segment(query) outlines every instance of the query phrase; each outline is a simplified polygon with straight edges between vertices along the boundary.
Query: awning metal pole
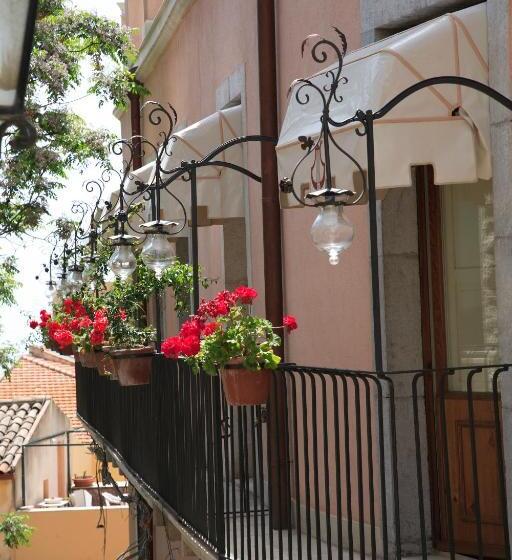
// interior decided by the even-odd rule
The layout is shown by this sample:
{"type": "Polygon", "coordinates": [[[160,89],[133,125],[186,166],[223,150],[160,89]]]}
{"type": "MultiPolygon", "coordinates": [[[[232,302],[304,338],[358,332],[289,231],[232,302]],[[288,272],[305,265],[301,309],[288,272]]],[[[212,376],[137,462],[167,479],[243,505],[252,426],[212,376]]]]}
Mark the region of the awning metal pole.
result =
{"type": "Polygon", "coordinates": [[[373,126],[374,116],[372,110],[365,111],[365,122],[367,153],[368,179],[368,194],[369,202],[368,206],[369,218],[370,254],[372,293],[373,325],[374,351],[374,366],[377,373],[383,372],[383,357],[381,323],[380,294],[379,261],[379,245],[378,238],[375,175],[374,141],[373,126]]]}
{"type": "Polygon", "coordinates": [[[26,471],[25,450],[24,446],[23,445],[21,449],[22,467],[22,502],[23,506],[26,506],[26,487],[25,483],[26,483],[25,479],[26,471]]]}
{"type": "Polygon", "coordinates": [[[191,161],[192,165],[189,171],[190,176],[191,190],[191,246],[192,252],[191,259],[193,271],[193,300],[192,311],[195,315],[199,306],[199,279],[198,234],[198,224],[197,189],[197,170],[193,163],[196,163],[191,161]]]}

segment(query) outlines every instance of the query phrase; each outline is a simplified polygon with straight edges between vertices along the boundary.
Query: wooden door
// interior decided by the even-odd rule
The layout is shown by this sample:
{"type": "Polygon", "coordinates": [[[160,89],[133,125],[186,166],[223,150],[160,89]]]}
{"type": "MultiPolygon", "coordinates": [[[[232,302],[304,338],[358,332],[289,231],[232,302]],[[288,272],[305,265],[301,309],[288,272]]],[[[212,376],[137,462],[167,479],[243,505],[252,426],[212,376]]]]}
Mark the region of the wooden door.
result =
{"type": "MultiPolygon", "coordinates": [[[[432,169],[423,167],[417,170],[418,219],[422,305],[424,367],[437,369],[481,366],[498,363],[495,278],[494,273],[494,236],[492,206],[492,184],[484,181],[468,185],[437,186],[433,184],[432,169]]],[[[473,425],[475,435],[483,553],[486,558],[504,558],[504,536],[500,502],[495,420],[491,388],[491,378],[484,373],[475,375],[472,382],[474,415],[474,423],[470,423],[467,388],[468,370],[448,374],[439,370],[431,379],[430,403],[426,406],[432,417],[429,426],[434,534],[437,547],[443,550],[450,550],[450,533],[452,533],[455,552],[478,556],[478,531],[473,478],[471,431],[473,425]]]]}

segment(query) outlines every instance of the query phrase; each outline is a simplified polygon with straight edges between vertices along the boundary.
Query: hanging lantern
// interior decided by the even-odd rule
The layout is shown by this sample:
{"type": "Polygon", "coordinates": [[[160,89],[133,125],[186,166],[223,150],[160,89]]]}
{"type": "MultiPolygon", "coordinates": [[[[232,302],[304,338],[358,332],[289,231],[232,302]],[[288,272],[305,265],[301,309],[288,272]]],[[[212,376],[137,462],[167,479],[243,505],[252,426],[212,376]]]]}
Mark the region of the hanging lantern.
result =
{"type": "Polygon", "coordinates": [[[117,277],[124,281],[128,280],[135,270],[137,265],[136,258],[133,251],[133,244],[137,237],[135,236],[124,234],[118,234],[108,238],[112,241],[115,248],[109,260],[109,267],[115,275],[117,277]]]}
{"type": "Polygon", "coordinates": [[[155,272],[157,278],[161,278],[163,272],[175,261],[175,250],[168,238],[169,232],[165,229],[172,226],[177,226],[178,224],[174,222],[160,220],[142,224],[140,227],[146,230],[147,236],[142,246],[141,257],[146,266],[155,272]]]}

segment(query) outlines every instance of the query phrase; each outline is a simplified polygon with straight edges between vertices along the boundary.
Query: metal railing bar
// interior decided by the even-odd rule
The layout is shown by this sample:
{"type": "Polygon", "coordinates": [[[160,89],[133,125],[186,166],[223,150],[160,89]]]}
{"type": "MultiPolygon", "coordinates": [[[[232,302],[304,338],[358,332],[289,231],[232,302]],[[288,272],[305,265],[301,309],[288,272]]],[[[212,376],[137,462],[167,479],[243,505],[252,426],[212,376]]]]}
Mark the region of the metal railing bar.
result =
{"type": "Polygon", "coordinates": [[[353,533],[352,493],[351,459],[350,448],[350,433],[349,410],[348,385],[345,375],[341,377],[343,388],[343,396],[344,404],[343,408],[344,418],[344,425],[345,431],[344,435],[345,457],[345,461],[347,508],[348,531],[349,553],[349,560],[353,560],[354,556],[353,533]]]}
{"type": "Polygon", "coordinates": [[[333,393],[334,423],[334,439],[335,443],[334,447],[335,459],[335,469],[336,491],[336,522],[337,534],[338,560],[342,560],[343,556],[343,539],[342,516],[342,499],[341,478],[340,467],[341,469],[340,454],[340,449],[341,445],[340,436],[340,429],[339,425],[340,421],[339,412],[339,387],[336,377],[331,377],[333,393]]]}
{"type": "Polygon", "coordinates": [[[374,475],[373,466],[373,449],[372,418],[372,414],[370,398],[370,389],[368,380],[363,375],[362,380],[365,387],[366,417],[366,429],[368,465],[367,469],[368,475],[369,497],[370,525],[370,533],[372,552],[372,560],[375,560],[377,555],[376,538],[375,530],[376,526],[375,509],[374,475]]]}
{"type": "Polygon", "coordinates": [[[312,373],[308,372],[307,373],[311,383],[311,394],[312,410],[311,414],[312,418],[313,459],[313,481],[314,489],[315,511],[315,521],[316,541],[317,557],[321,559],[321,530],[320,507],[319,477],[318,460],[318,431],[317,420],[318,416],[317,403],[317,397],[315,379],[312,373]]]}
{"type": "MultiPolygon", "coordinates": [[[[263,438],[262,434],[263,428],[263,422],[262,407],[258,406],[256,409],[256,417],[257,423],[256,430],[258,458],[259,482],[261,497],[260,521],[261,525],[261,543],[263,560],[266,560],[267,555],[266,546],[266,526],[265,522],[266,514],[268,511],[265,506],[265,488],[264,483],[263,460],[263,438]]],[[[258,511],[256,503],[256,512],[258,511]]]]}
{"type": "Polygon", "coordinates": [[[330,491],[329,462],[329,435],[327,415],[327,395],[326,380],[324,376],[320,377],[322,393],[322,398],[321,402],[322,406],[323,438],[323,447],[324,451],[323,455],[324,467],[324,483],[326,522],[326,530],[327,556],[328,560],[332,560],[331,524],[330,519],[331,514],[330,491]]]}
{"type": "Polygon", "coordinates": [[[418,382],[420,378],[424,377],[424,373],[419,373],[414,376],[412,385],[413,405],[414,432],[415,442],[416,463],[418,490],[418,501],[420,528],[421,542],[422,559],[427,560],[428,553],[427,550],[426,529],[425,524],[425,513],[423,493],[423,480],[421,447],[421,443],[419,427],[418,394],[418,382]]]}
{"type": "Polygon", "coordinates": [[[231,431],[230,444],[230,454],[231,476],[231,499],[233,510],[233,549],[235,558],[237,557],[238,551],[238,543],[237,520],[236,509],[237,511],[236,500],[235,475],[235,448],[234,450],[235,442],[235,425],[234,410],[231,408],[227,408],[230,412],[231,431]]]}
{"type": "Polygon", "coordinates": [[[285,401],[285,434],[284,432],[285,440],[285,452],[286,474],[286,504],[288,536],[288,558],[292,557],[293,550],[292,527],[293,529],[292,514],[292,507],[291,470],[290,445],[289,421],[290,417],[289,412],[289,402],[288,397],[289,393],[287,380],[284,378],[284,383],[286,387],[286,393],[287,397],[285,401]]]}
{"type": "MultiPolygon", "coordinates": [[[[289,372],[306,372],[322,374],[343,375],[348,376],[369,375],[373,377],[377,377],[382,374],[374,371],[366,370],[338,369],[334,368],[310,366],[299,366],[293,363],[283,363],[278,366],[278,371],[289,372]]],[[[457,366],[457,367],[413,369],[407,370],[395,370],[386,372],[384,377],[404,374],[413,374],[422,372],[427,373],[446,373],[472,370],[472,366],[457,366]]],[[[506,363],[504,364],[493,364],[478,366],[482,368],[490,370],[503,367],[512,368],[512,363],[506,363]]]]}
{"type": "Polygon", "coordinates": [[[295,490],[296,534],[298,560],[302,560],[302,524],[300,508],[301,504],[299,457],[298,428],[297,399],[296,380],[294,375],[290,376],[292,391],[292,401],[293,405],[292,412],[294,447],[293,453],[294,461],[295,490]]]}
{"type": "Polygon", "coordinates": [[[447,372],[441,372],[440,388],[440,392],[439,396],[440,400],[441,427],[443,446],[443,458],[445,482],[445,497],[447,513],[449,552],[451,560],[455,560],[454,534],[451,489],[449,458],[448,454],[449,452],[448,437],[447,432],[445,398],[447,380],[447,376],[452,374],[455,372],[450,370],[447,372]]]}
{"type": "Polygon", "coordinates": [[[484,559],[482,528],[482,521],[480,505],[480,497],[478,475],[475,424],[473,397],[473,390],[472,383],[474,375],[481,372],[482,368],[476,368],[469,372],[467,378],[468,411],[469,419],[471,450],[471,457],[473,484],[477,536],[478,556],[480,560],[484,559]]]}
{"type": "Polygon", "coordinates": [[[397,449],[396,426],[395,395],[394,386],[392,380],[386,375],[384,375],[379,378],[387,382],[388,384],[390,407],[390,422],[391,444],[393,483],[394,515],[395,535],[396,558],[401,558],[401,538],[400,515],[399,485],[398,480],[398,454],[397,449]]]}
{"type": "Polygon", "coordinates": [[[359,378],[355,377],[351,377],[354,387],[355,421],[356,443],[357,486],[359,517],[359,550],[362,558],[366,558],[365,527],[363,478],[362,457],[361,426],[361,406],[360,397],[359,378]]]}
{"type": "Polygon", "coordinates": [[[257,472],[257,453],[256,430],[255,407],[250,407],[251,442],[252,454],[251,452],[252,460],[252,464],[253,496],[254,511],[253,522],[254,533],[255,555],[256,560],[260,558],[259,551],[259,528],[257,511],[259,495],[258,492],[258,482],[256,474],[257,472]]]}
{"type": "Polygon", "coordinates": [[[493,402],[493,408],[496,431],[496,440],[498,464],[498,477],[500,489],[500,503],[504,533],[505,555],[507,560],[511,559],[508,514],[507,493],[505,477],[505,465],[502,434],[500,411],[498,380],[500,375],[508,370],[508,365],[498,369],[494,372],[492,380],[493,402]]]}

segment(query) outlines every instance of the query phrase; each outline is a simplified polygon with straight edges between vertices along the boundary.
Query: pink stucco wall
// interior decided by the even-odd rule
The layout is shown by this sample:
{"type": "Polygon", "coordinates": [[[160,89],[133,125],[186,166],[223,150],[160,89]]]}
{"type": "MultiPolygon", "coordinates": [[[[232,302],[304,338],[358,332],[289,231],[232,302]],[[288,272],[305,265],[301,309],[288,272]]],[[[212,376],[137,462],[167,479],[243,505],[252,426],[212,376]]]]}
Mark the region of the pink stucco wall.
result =
{"type": "MultiPolygon", "coordinates": [[[[326,257],[313,246],[308,232],[317,212],[309,209],[283,211],[283,259],[285,312],[296,315],[301,328],[286,339],[286,357],[288,361],[309,365],[359,369],[372,369],[372,348],[367,208],[362,206],[347,211],[355,227],[355,241],[336,268],[329,265],[326,257]]],[[[245,133],[257,133],[259,129],[257,26],[257,1],[219,0],[195,0],[144,85],[151,91],[150,98],[164,103],[171,102],[177,111],[181,125],[187,126],[216,111],[216,89],[242,65],[245,72],[245,133]]],[[[351,49],[359,46],[359,0],[316,0],[282,0],[277,3],[278,96],[280,120],[284,117],[289,84],[294,79],[318,70],[307,56],[300,58],[300,46],[303,38],[312,33],[332,35],[332,24],[346,32],[351,49]]],[[[251,283],[262,294],[255,311],[264,313],[264,285],[261,192],[258,183],[250,183],[249,188],[250,212],[250,252],[252,275],[251,283]]],[[[202,248],[207,258],[206,267],[215,271],[215,250],[219,259],[217,231],[213,237],[202,231],[201,236],[209,245],[202,248]]],[[[248,149],[247,166],[256,171],[260,168],[259,149],[255,146],[248,149]]],[[[335,419],[332,400],[327,406],[328,424],[331,428],[335,419]]],[[[155,132],[145,125],[143,133],[150,136],[155,132]]],[[[353,431],[350,444],[353,453],[356,446],[353,431]]],[[[312,481],[305,481],[301,473],[301,490],[312,481]]],[[[325,508],[325,500],[321,495],[320,506],[325,508]]],[[[333,469],[334,456],[331,452],[330,461],[333,469]]],[[[318,448],[323,454],[321,437],[318,448]]],[[[137,13],[128,9],[128,15],[137,13]]],[[[311,411],[311,393],[308,404],[311,411]]]]}
{"type": "Polygon", "coordinates": [[[162,0],[145,0],[145,19],[148,20],[152,20],[157,14],[162,4],[162,0]]]}
{"type": "MultiPolygon", "coordinates": [[[[369,296],[368,249],[366,207],[361,207],[348,212],[356,227],[356,239],[338,267],[331,267],[324,256],[311,243],[309,229],[316,213],[310,210],[291,210],[283,212],[283,244],[285,308],[287,312],[297,315],[301,327],[288,341],[287,359],[299,363],[364,369],[372,366],[369,296]]],[[[197,0],[189,10],[145,84],[151,93],[150,97],[161,102],[171,102],[177,111],[181,125],[189,125],[216,111],[216,89],[241,65],[245,67],[246,93],[246,133],[259,132],[256,2],[236,2],[232,0],[197,0]]],[[[284,115],[289,84],[295,78],[315,70],[315,65],[307,56],[301,60],[300,47],[302,39],[310,33],[331,34],[333,24],[344,30],[352,47],[359,47],[359,6],[356,0],[341,4],[334,0],[323,0],[314,3],[294,0],[284,0],[277,4],[278,89],[281,120],[284,115]]],[[[251,233],[252,283],[263,295],[264,287],[261,201],[259,184],[251,184],[249,189],[251,233]]],[[[259,170],[259,149],[254,147],[248,150],[248,166],[259,170]]],[[[130,4],[129,15],[138,13],[132,5],[136,0],[127,0],[130,4]]],[[[151,136],[153,127],[145,126],[143,132],[151,136]]],[[[259,304],[259,311],[263,311],[263,297],[259,304]]]]}

